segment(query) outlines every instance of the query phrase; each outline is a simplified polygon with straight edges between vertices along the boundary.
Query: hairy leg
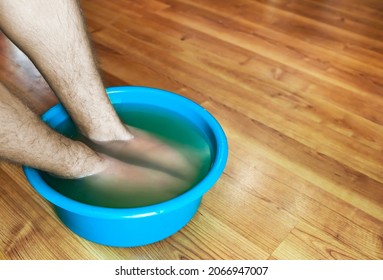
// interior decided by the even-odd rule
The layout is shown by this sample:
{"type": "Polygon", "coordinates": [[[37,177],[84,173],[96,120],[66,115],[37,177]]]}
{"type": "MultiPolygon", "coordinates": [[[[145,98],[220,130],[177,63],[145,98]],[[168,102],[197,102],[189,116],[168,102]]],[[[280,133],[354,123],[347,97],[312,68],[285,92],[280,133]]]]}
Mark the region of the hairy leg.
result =
{"type": "Polygon", "coordinates": [[[24,51],[37,67],[72,117],[83,134],[91,139],[99,141],[127,140],[133,137],[119,119],[109,101],[95,63],[77,0],[53,0],[49,1],[43,0],[1,0],[0,5],[0,27],[3,31],[18,47],[24,51]]]}
{"type": "Polygon", "coordinates": [[[54,0],[50,1],[42,0],[0,0],[0,26],[4,33],[19,47],[26,53],[46,79],[77,125],[83,135],[98,145],[103,147],[103,151],[114,153],[127,152],[123,155],[127,157],[133,156],[141,157],[147,166],[158,171],[169,171],[169,173],[187,175],[196,173],[196,167],[192,165],[174,149],[165,145],[145,134],[132,134],[127,127],[120,120],[109,101],[96,66],[79,7],[76,0],[54,0]]]}
{"type": "Polygon", "coordinates": [[[16,163],[23,164],[53,173],[60,176],[67,177],[81,177],[91,175],[99,172],[105,169],[103,159],[96,153],[87,146],[81,142],[71,140],[57,133],[45,124],[17,98],[12,94],[0,83],[0,157],[16,163]]]}
{"type": "MultiPolygon", "coordinates": [[[[31,111],[16,97],[12,94],[0,82],[0,158],[19,164],[24,164],[68,179],[79,178],[84,182],[89,182],[92,186],[95,194],[102,194],[98,200],[101,204],[105,199],[105,194],[114,199],[119,196],[125,200],[132,195],[136,195],[147,201],[157,202],[162,197],[169,198],[184,191],[189,185],[186,181],[161,171],[126,163],[94,151],[82,142],[70,139],[56,132],[40,120],[38,116],[31,111]],[[149,198],[156,193],[164,193],[159,197],[149,198]]],[[[131,203],[140,203],[136,201],[131,203]]]]}

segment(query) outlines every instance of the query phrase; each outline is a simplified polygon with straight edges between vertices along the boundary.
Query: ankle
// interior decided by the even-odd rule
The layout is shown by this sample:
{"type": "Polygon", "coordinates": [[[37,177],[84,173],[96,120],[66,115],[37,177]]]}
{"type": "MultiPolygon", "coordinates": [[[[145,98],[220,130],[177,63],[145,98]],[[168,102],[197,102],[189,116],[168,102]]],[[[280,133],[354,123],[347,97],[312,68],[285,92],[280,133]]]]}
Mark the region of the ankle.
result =
{"type": "Polygon", "coordinates": [[[110,126],[100,129],[100,128],[94,131],[89,131],[83,134],[87,137],[87,138],[96,143],[108,142],[115,141],[128,141],[134,138],[134,137],[127,127],[124,125],[119,125],[114,127],[110,126]]]}
{"type": "Polygon", "coordinates": [[[83,143],[78,141],[79,149],[79,155],[82,156],[77,158],[66,172],[65,177],[75,179],[86,177],[97,174],[101,172],[106,169],[108,165],[104,157],[103,157],[83,143]]]}

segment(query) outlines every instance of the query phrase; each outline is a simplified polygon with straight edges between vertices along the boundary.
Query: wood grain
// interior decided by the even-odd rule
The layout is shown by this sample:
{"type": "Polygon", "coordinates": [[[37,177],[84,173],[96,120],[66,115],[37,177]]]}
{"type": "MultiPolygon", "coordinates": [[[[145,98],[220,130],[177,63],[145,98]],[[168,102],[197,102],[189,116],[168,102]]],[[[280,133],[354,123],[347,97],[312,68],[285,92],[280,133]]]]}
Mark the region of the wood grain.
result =
{"type": "MultiPolygon", "coordinates": [[[[207,193],[197,214],[187,226],[171,237],[155,244],[134,248],[116,248],[98,245],[76,236],[59,221],[50,205],[29,186],[20,167],[4,162],[0,162],[0,259],[383,259],[383,6],[380,0],[337,0],[329,1],[307,0],[236,0],[223,1],[205,0],[117,0],[113,1],[83,0],[81,4],[105,86],[126,85],[141,85],[160,88],[181,94],[199,103],[214,115],[224,128],[229,142],[229,160],[224,173],[212,190],[207,193]]],[[[2,34],[0,40],[1,80],[39,115],[58,101],[56,97],[30,61],[2,34]]]]}

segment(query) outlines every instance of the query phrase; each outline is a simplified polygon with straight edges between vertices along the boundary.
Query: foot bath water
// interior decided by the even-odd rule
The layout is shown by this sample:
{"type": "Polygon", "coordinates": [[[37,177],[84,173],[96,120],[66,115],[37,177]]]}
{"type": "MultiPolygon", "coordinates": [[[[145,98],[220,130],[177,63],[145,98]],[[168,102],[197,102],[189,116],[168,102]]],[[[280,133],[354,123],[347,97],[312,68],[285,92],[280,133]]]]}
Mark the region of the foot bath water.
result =
{"type": "MultiPolygon", "coordinates": [[[[41,175],[47,183],[57,191],[71,199],[91,205],[116,208],[124,208],[145,206],[165,201],[173,198],[183,193],[195,185],[205,177],[209,170],[211,165],[211,151],[207,136],[200,129],[180,115],[176,113],[153,106],[146,106],[138,104],[117,104],[115,108],[122,121],[131,127],[140,129],[148,133],[166,145],[177,151],[196,171],[190,176],[183,178],[183,176],[176,173],[177,167],[177,162],[174,162],[174,168],[172,168],[172,162],[168,163],[165,167],[160,164],[153,166],[151,164],[140,159],[140,155],[136,158],[131,158],[118,153],[111,155],[132,164],[150,168],[171,174],[182,179],[182,184],[170,193],[165,186],[163,191],[160,190],[162,186],[158,186],[153,193],[147,190],[149,186],[136,187],[128,181],[124,182],[109,182],[104,186],[94,186],[95,184],[99,185],[103,183],[95,178],[85,178],[73,180],[60,178],[41,172],[41,175]],[[122,188],[117,186],[112,186],[109,184],[123,184],[122,188]]],[[[76,129],[74,123],[68,118],[56,127],[57,131],[73,139],[83,139],[76,129]]]]}

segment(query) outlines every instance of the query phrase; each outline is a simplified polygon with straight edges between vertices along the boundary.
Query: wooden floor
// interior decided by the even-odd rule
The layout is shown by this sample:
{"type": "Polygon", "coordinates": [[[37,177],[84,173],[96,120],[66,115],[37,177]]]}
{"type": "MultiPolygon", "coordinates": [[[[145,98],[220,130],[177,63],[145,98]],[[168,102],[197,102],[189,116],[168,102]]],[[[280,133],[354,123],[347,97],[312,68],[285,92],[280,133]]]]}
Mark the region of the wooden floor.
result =
{"type": "MultiPolygon", "coordinates": [[[[83,0],[82,7],[106,85],[141,85],[166,89],[193,99],[211,112],[219,121],[227,134],[230,150],[227,168],[215,187],[205,195],[201,208],[192,221],[174,236],[152,245],[136,248],[115,248],[98,245],[79,238],[60,223],[50,206],[27,183],[20,167],[0,162],[0,259],[383,259],[383,2],[379,0],[225,0],[129,0],[83,0]]],[[[0,39],[1,79],[39,114],[57,102],[49,88],[25,56],[2,35],[0,39]]]]}

